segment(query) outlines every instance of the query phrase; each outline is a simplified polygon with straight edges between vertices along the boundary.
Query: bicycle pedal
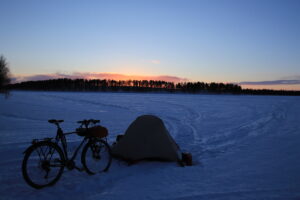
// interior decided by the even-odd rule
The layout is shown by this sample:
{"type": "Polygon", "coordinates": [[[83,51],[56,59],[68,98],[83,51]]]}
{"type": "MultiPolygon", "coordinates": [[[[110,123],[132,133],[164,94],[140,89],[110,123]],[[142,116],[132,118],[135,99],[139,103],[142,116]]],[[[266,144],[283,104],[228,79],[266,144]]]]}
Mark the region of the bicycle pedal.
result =
{"type": "Polygon", "coordinates": [[[80,168],[78,167],[76,167],[74,168],[81,172],[85,171],[85,168],[84,167],[80,168]]]}

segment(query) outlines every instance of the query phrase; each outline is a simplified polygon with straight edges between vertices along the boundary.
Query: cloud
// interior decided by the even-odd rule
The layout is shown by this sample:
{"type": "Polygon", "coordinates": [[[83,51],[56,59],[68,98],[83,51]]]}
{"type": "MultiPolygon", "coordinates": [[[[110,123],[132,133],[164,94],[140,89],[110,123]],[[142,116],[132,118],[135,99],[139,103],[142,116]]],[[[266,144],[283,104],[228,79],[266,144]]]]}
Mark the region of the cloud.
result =
{"type": "Polygon", "coordinates": [[[280,78],[283,80],[300,80],[300,75],[295,75],[291,76],[287,76],[280,78]]]}
{"type": "Polygon", "coordinates": [[[162,62],[159,60],[151,60],[151,63],[154,64],[160,64],[162,62]]]}
{"type": "Polygon", "coordinates": [[[62,78],[64,77],[61,77],[57,74],[36,74],[38,75],[23,76],[21,75],[13,76],[11,79],[13,83],[20,82],[29,81],[46,80],[53,79],[62,78]]]}
{"type": "Polygon", "coordinates": [[[15,83],[19,82],[30,81],[45,80],[62,78],[75,79],[102,79],[121,80],[161,80],[169,82],[176,82],[174,83],[188,81],[188,79],[175,76],[162,75],[160,76],[149,76],[133,75],[129,75],[113,73],[96,73],[82,72],[84,73],[79,72],[75,72],[70,74],[65,73],[43,74],[32,75],[28,76],[24,76],[20,75],[12,77],[12,82],[15,83]]]}
{"type": "Polygon", "coordinates": [[[244,85],[295,85],[300,84],[300,79],[298,80],[281,80],[265,81],[249,82],[241,82],[237,84],[244,85]]]}

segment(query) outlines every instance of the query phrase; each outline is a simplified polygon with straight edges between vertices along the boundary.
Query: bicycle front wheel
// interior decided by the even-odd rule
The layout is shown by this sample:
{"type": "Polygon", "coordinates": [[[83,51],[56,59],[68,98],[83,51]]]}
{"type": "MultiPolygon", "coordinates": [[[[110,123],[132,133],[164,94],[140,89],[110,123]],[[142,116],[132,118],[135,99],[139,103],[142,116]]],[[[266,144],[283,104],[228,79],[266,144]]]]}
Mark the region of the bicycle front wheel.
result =
{"type": "Polygon", "coordinates": [[[111,162],[112,159],[109,145],[104,141],[100,139],[94,138],[92,138],[86,145],[83,149],[81,159],[83,165],[87,173],[92,175],[101,172],[105,172],[109,169],[111,162]]]}
{"type": "Polygon", "coordinates": [[[58,181],[62,174],[64,169],[64,156],[60,148],[54,143],[50,142],[43,141],[35,144],[31,146],[26,150],[22,165],[22,173],[25,180],[29,185],[37,189],[41,189],[41,188],[55,184],[58,181]]]}

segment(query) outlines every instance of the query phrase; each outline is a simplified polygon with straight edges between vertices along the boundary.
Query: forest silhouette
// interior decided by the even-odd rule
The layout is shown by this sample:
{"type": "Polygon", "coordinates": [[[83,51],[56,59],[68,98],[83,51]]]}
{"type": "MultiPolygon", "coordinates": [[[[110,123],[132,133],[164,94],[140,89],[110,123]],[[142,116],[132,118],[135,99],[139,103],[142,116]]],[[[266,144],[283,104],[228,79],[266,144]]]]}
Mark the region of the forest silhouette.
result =
{"type": "Polygon", "coordinates": [[[181,93],[200,93],[223,94],[237,94],[260,95],[289,95],[298,96],[300,95],[300,91],[275,90],[263,89],[242,89],[242,87],[236,84],[228,83],[219,83],[211,82],[213,83],[197,82],[182,82],[178,83],[162,81],[150,80],[123,80],[115,81],[117,80],[95,79],[91,80],[83,79],[70,79],[65,78],[61,79],[42,80],[36,81],[29,81],[7,85],[7,89],[12,90],[27,90],[50,91],[87,91],[128,92],[158,92],[181,93]]]}

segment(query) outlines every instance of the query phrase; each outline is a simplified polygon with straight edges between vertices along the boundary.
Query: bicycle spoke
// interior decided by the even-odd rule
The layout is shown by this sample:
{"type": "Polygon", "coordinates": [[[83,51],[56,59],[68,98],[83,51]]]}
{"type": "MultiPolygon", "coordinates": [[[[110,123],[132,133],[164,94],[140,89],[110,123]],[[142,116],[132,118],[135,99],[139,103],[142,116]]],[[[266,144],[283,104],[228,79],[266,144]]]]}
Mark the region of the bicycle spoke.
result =
{"type": "Polygon", "coordinates": [[[49,171],[51,170],[45,170],[46,172],[46,174],[44,178],[47,179],[48,179],[49,171]]]}
{"type": "Polygon", "coordinates": [[[55,149],[53,147],[52,149],[51,148],[49,152],[50,156],[49,160],[51,160],[52,157],[54,153],[55,149]],[[52,152],[50,151],[52,150],[52,152]]]}
{"type": "Polygon", "coordinates": [[[41,155],[42,151],[41,153],[42,150],[40,148],[42,147],[38,148],[37,147],[36,151],[38,154],[40,161],[42,161],[41,155]]]}
{"type": "Polygon", "coordinates": [[[41,147],[41,152],[45,161],[46,158],[45,151],[43,148],[44,147],[41,147]]]}
{"type": "Polygon", "coordinates": [[[56,182],[61,175],[63,171],[64,166],[62,162],[63,158],[63,155],[61,151],[58,151],[58,147],[55,146],[55,144],[48,142],[50,143],[44,143],[36,144],[34,148],[26,153],[23,163],[22,168],[23,175],[28,184],[34,187],[38,188],[50,185],[56,182]]]}
{"type": "Polygon", "coordinates": [[[95,140],[87,145],[84,150],[83,157],[83,164],[89,174],[94,174],[100,172],[106,171],[109,167],[111,162],[111,159],[109,147],[104,141],[100,140],[95,140]]]}

